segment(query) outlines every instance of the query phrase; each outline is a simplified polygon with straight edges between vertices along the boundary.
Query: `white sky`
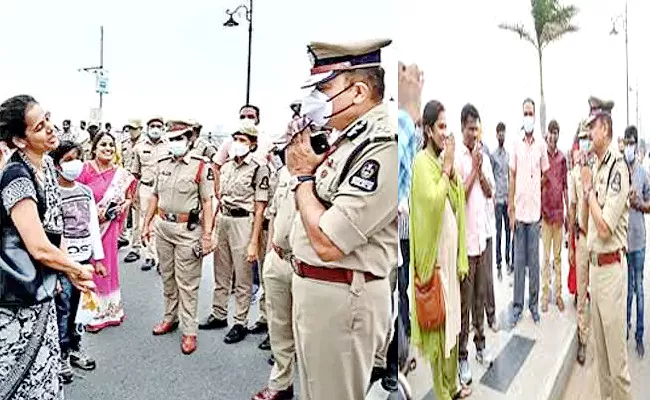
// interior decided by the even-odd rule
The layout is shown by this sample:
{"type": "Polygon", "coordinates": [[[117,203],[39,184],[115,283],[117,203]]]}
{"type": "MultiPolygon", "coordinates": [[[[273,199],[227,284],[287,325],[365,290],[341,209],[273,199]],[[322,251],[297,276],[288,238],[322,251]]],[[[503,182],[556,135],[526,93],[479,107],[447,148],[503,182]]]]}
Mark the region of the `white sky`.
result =
{"type": "MultiPolygon", "coordinates": [[[[481,116],[485,140],[492,149],[496,144],[495,127],[502,120],[507,125],[506,142],[518,135],[522,122],[522,100],[531,96],[539,106],[539,85],[537,56],[532,44],[519,39],[516,34],[498,29],[499,22],[521,22],[532,31],[532,20],[529,1],[517,0],[480,1],[476,0],[438,1],[402,0],[400,8],[400,29],[398,39],[398,57],[408,64],[415,62],[425,71],[425,84],[423,95],[423,105],[432,98],[443,102],[447,110],[447,122],[456,136],[460,137],[460,111],[464,104],[471,102],[477,107],[481,116]]],[[[611,17],[624,12],[625,0],[574,0],[580,11],[575,21],[581,29],[548,46],[544,54],[544,85],[547,108],[547,124],[552,119],[558,120],[561,130],[559,147],[564,150],[568,148],[581,118],[587,117],[589,109],[587,99],[591,95],[616,101],[613,113],[615,137],[622,135],[626,124],[625,75],[625,46],[622,24],[618,25],[620,36],[610,36],[611,17]]],[[[650,5],[642,0],[628,0],[630,84],[636,91],[638,77],[640,136],[645,134],[643,118],[650,129],[650,81],[647,71],[650,64],[642,52],[646,52],[650,29],[647,21],[650,14],[650,5]]],[[[636,124],[636,95],[633,91],[630,95],[630,124],[636,124]]],[[[569,4],[567,0],[560,0],[562,4],[569,4]]]]}
{"type": "MultiPolygon", "coordinates": [[[[50,109],[57,124],[69,116],[77,126],[79,119],[88,120],[91,107],[98,107],[99,95],[95,93],[95,76],[76,69],[99,65],[100,24],[105,24],[104,63],[109,73],[109,94],[104,97],[104,121],[110,121],[117,129],[131,117],[145,119],[154,113],[169,117],[198,119],[206,127],[222,124],[230,127],[237,123],[238,111],[245,101],[248,31],[248,24],[244,18],[236,18],[241,25],[234,28],[223,27],[227,8],[233,9],[247,0],[147,0],[129,1],[45,0],[17,1],[1,0],[2,18],[0,28],[0,101],[21,93],[32,94],[45,108],[50,109]]],[[[394,38],[397,30],[395,19],[396,2],[389,0],[330,0],[326,3],[302,0],[256,0],[254,5],[251,92],[251,102],[261,108],[262,131],[283,132],[290,115],[289,103],[301,95],[300,86],[308,76],[310,67],[305,45],[310,41],[348,41],[382,37],[394,38]]],[[[396,97],[396,50],[394,45],[385,49],[383,56],[387,72],[387,98],[396,97]]]]}

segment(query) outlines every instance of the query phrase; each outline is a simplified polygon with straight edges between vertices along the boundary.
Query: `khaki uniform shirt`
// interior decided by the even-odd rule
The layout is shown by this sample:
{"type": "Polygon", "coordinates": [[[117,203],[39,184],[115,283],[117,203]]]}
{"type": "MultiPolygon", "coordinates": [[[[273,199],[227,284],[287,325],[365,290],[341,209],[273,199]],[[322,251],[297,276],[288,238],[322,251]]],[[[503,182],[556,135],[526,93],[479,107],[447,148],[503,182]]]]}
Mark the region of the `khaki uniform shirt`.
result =
{"type": "MultiPolygon", "coordinates": [[[[282,170],[287,168],[285,166],[280,170],[276,172],[275,168],[269,167],[269,199],[273,199],[277,188],[279,183],[279,176],[282,170]]],[[[270,210],[270,204],[265,211],[265,216],[264,214],[265,219],[271,219],[273,216],[270,210]]]]}
{"type": "Polygon", "coordinates": [[[188,213],[193,209],[200,208],[201,202],[212,197],[214,175],[209,162],[205,159],[188,153],[182,158],[177,160],[171,156],[162,157],[158,162],[154,183],[154,193],[158,198],[158,208],[164,213],[183,214],[188,213]],[[195,181],[201,162],[204,166],[198,184],[195,181]]]}
{"type": "Polygon", "coordinates": [[[123,166],[126,169],[133,174],[135,172],[133,168],[134,166],[134,152],[133,150],[138,143],[144,139],[142,133],[140,137],[134,144],[130,137],[122,141],[121,146],[121,151],[123,166]]]}
{"type": "Polygon", "coordinates": [[[294,193],[291,189],[291,176],[287,168],[283,167],[276,174],[278,178],[277,187],[268,209],[268,214],[269,218],[274,218],[273,223],[273,237],[272,242],[287,252],[291,250],[290,238],[290,234],[296,214],[296,209],[294,193]]]}
{"type": "Polygon", "coordinates": [[[299,214],[295,218],[291,241],[293,253],[296,258],[310,265],[369,272],[379,277],[386,277],[397,264],[398,227],[396,202],[398,189],[397,180],[398,158],[397,129],[385,104],[377,106],[348,127],[337,142],[337,149],[317,168],[315,186],[317,195],[324,204],[331,205],[321,217],[319,226],[323,232],[345,255],[341,260],[330,262],[322,261],[312,247],[299,214]],[[347,173],[342,177],[344,166],[354,149],[368,139],[383,138],[389,141],[370,143],[356,156],[347,173]]]}
{"type": "Polygon", "coordinates": [[[602,161],[596,160],[592,169],[593,179],[593,187],[602,211],[602,217],[613,234],[607,239],[602,239],[598,236],[596,226],[591,213],[589,217],[587,238],[589,251],[598,254],[614,252],[627,247],[628,203],[630,181],[628,168],[615,142],[612,142],[602,161]]]}
{"type": "Polygon", "coordinates": [[[586,226],[581,226],[584,224],[581,222],[582,218],[584,205],[583,198],[583,187],[581,181],[581,166],[578,164],[573,167],[570,173],[569,178],[569,202],[576,205],[576,222],[583,231],[587,232],[586,226]]]}
{"type": "Polygon", "coordinates": [[[254,212],[254,203],[257,201],[264,202],[268,202],[270,185],[269,180],[269,170],[266,165],[262,165],[249,153],[238,166],[234,159],[228,161],[221,167],[220,184],[220,197],[222,206],[231,209],[240,208],[252,213],[254,212]]]}
{"type": "Polygon", "coordinates": [[[194,145],[190,151],[196,155],[206,157],[210,162],[214,162],[213,159],[216,154],[217,154],[217,150],[211,143],[206,140],[202,138],[198,138],[194,144],[194,145]]]}
{"type": "Polygon", "coordinates": [[[156,173],[156,169],[158,165],[158,160],[168,155],[169,155],[166,144],[162,139],[155,143],[148,137],[144,137],[133,147],[132,173],[140,176],[141,183],[147,185],[152,185],[155,179],[156,173]]]}

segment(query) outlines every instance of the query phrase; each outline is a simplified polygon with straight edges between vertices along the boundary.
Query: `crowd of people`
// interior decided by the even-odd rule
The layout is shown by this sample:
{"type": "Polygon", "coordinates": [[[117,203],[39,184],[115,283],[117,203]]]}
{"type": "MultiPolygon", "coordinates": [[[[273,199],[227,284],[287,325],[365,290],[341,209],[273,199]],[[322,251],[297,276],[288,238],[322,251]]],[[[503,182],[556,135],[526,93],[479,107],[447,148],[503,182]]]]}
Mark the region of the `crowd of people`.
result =
{"type": "Polygon", "coordinates": [[[0,139],[5,146],[0,184],[2,233],[0,256],[0,390],[3,399],[63,399],[62,384],[73,381],[72,367],[91,371],[98,363],[82,349],[82,334],[120,326],[128,309],[121,296],[119,247],[130,247],[124,263],[140,261],[142,270],[157,269],[163,284],[164,315],[152,329],[153,335],[167,335],[180,328],[180,349],[186,356],[196,351],[198,331],[228,328],[228,303],[231,293],[235,298],[233,323],[223,342],[232,344],[242,341],[249,333],[267,334],[259,348],[271,350],[273,367],[266,387],[252,397],[257,400],[291,399],[294,395],[294,368],[298,373],[301,399],[361,399],[376,380],[388,391],[397,391],[397,344],[391,312],[391,294],[397,288],[397,212],[393,201],[397,193],[397,129],[384,102],[384,71],[381,66],[381,49],[390,44],[390,39],[343,44],[311,43],[308,47],[314,64],[305,87],[311,93],[291,106],[287,131],[269,149],[259,149],[260,108],[247,103],[240,110],[241,127],[219,149],[199,137],[201,126],[193,121],[151,117],[145,124],[131,119],[117,136],[106,123],[74,128],[65,120],[60,131],[35,98],[25,95],[14,96],[0,104],[0,139]],[[212,312],[199,324],[197,307],[203,257],[215,257],[212,312]],[[263,290],[258,321],[248,326],[254,276],[252,265],[257,265],[263,290]]]}
{"type": "Polygon", "coordinates": [[[514,328],[524,316],[525,305],[535,325],[541,323],[551,304],[564,312],[561,248],[567,243],[569,271],[568,290],[574,297],[578,329],[577,363],[584,366],[589,332],[593,332],[601,397],[617,399],[631,399],[627,344],[634,319],[637,356],[644,358],[643,287],[646,236],[644,215],[650,211],[647,169],[643,165],[644,151],[635,126],[628,126],[620,142],[614,141],[611,111],[615,103],[589,97],[589,115],[578,125],[570,151],[565,154],[557,148],[561,125],[553,119],[541,134],[535,133],[536,103],[529,97],[522,102],[522,124],[513,130],[512,148],[505,148],[506,126],[502,121],[496,126],[497,148],[489,150],[481,138],[481,118],[477,107],[467,103],[460,112],[462,136],[454,137],[447,128],[448,115],[442,101],[431,100],[422,106],[423,73],[416,65],[399,64],[399,176],[398,217],[400,221],[400,322],[411,342],[432,367],[435,397],[442,400],[470,397],[472,380],[467,344],[471,331],[479,364],[489,369],[493,358],[486,340],[484,324],[496,332],[502,327],[514,328]],[[508,275],[514,275],[511,313],[506,321],[496,321],[493,270],[501,282],[503,260],[508,275]],[[526,276],[528,276],[528,304],[524,302],[526,276]],[[632,314],[633,298],[636,297],[636,316],[632,314]]]}

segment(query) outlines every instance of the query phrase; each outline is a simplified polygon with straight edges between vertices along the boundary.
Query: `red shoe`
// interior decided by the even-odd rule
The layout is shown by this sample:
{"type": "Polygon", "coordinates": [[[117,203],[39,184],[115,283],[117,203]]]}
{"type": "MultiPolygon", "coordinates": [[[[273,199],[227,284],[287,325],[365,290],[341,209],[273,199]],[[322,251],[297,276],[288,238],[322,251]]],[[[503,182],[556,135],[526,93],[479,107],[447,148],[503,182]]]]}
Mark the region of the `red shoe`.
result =
{"type": "Polygon", "coordinates": [[[154,326],[152,334],[157,336],[167,334],[174,331],[178,326],[178,322],[172,322],[164,321],[154,326]]]}
{"type": "Polygon", "coordinates": [[[188,335],[182,335],[181,346],[182,353],[188,355],[193,353],[197,348],[197,337],[193,335],[192,336],[188,335]]]}
{"type": "Polygon", "coordinates": [[[252,397],[252,400],[290,400],[294,398],[293,386],[291,386],[284,390],[279,391],[271,389],[267,387],[252,397]]]}

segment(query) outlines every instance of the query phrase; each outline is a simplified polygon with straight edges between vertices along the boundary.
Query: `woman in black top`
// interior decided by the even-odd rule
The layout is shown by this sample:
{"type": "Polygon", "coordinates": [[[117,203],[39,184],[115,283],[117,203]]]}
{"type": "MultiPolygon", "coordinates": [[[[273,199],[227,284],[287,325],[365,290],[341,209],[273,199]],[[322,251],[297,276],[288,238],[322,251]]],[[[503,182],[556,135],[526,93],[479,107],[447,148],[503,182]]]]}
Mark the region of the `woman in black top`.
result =
{"type": "Polygon", "coordinates": [[[59,145],[49,116],[31,96],[20,95],[7,100],[0,105],[0,140],[5,141],[9,147],[16,150],[3,168],[0,180],[0,220],[2,240],[0,248],[0,400],[43,400],[64,398],[58,376],[60,352],[58,343],[55,307],[53,303],[57,270],[66,273],[74,285],[84,292],[93,289],[92,267],[81,265],[71,260],[62,248],[62,218],[60,194],[55,169],[47,153],[59,145]]]}

